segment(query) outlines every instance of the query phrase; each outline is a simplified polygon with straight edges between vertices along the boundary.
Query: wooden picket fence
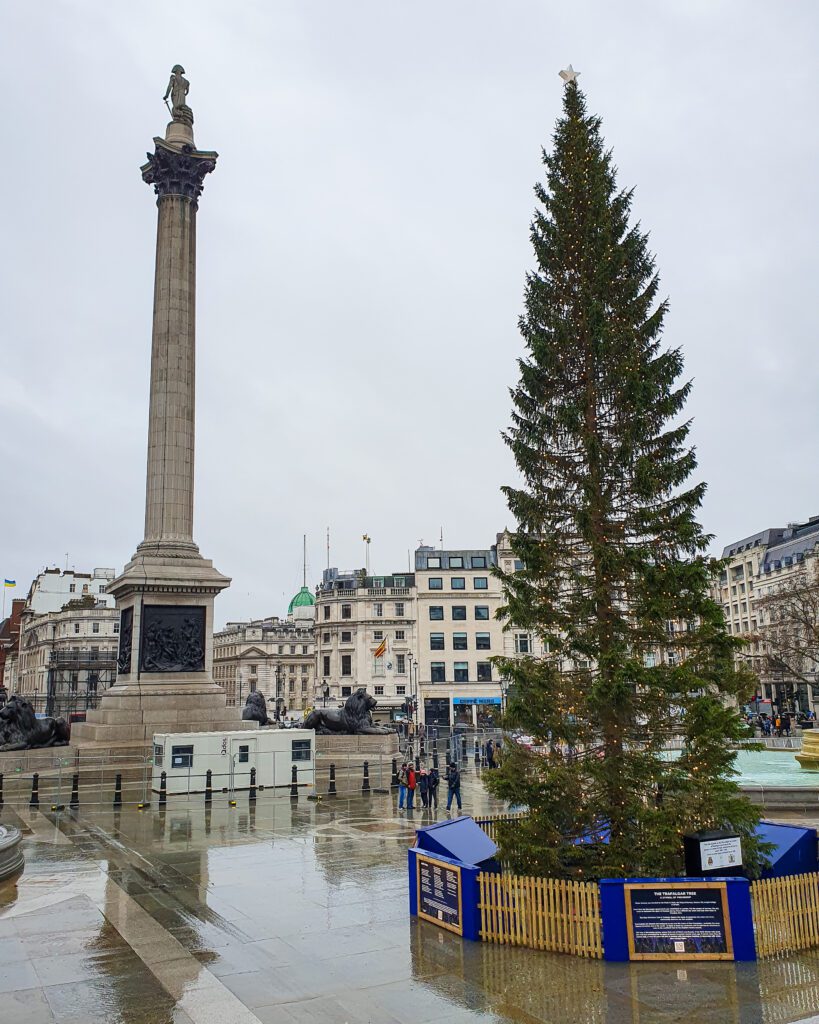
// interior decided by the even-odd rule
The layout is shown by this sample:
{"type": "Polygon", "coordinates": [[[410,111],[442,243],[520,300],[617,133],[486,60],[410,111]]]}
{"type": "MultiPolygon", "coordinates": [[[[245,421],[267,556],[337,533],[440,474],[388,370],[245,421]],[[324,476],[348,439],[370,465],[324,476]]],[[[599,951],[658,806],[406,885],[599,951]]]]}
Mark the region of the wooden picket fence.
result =
{"type": "Polygon", "coordinates": [[[819,946],[819,872],[800,875],[758,880],[751,883],[751,890],[757,957],[771,957],[783,953],[807,949],[819,946]]]}
{"type": "Polygon", "coordinates": [[[488,815],[474,818],[475,821],[492,840],[496,842],[496,830],[495,823],[500,822],[506,822],[522,820],[528,818],[528,811],[488,815]]]}
{"type": "Polygon", "coordinates": [[[602,935],[598,884],[593,882],[541,878],[481,872],[478,877],[480,894],[481,936],[483,941],[514,945],[599,959],[602,955],[602,935]]]}

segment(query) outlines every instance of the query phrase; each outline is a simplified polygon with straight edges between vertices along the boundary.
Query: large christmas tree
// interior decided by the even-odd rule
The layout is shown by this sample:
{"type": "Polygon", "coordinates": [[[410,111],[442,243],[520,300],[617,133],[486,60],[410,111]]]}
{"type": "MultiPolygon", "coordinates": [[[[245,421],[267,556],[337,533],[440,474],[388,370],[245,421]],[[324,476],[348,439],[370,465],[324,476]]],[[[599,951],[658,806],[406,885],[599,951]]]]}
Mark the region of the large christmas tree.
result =
{"type": "Polygon", "coordinates": [[[523,569],[502,575],[510,621],[542,638],[545,658],[499,659],[498,667],[511,684],[505,726],[533,736],[533,748],[507,741],[500,769],[487,777],[494,793],[529,809],[529,817],[501,834],[502,851],[519,872],[584,875],[661,874],[681,869],[683,832],[729,825],[745,836],[746,863],[758,853],[752,830],[759,817],[734,784],[732,742],[746,732],[734,704],[753,688],[753,678],[734,669],[735,641],[725,633],[721,609],[709,597],[709,585],[719,565],[704,554],[709,540],[696,520],[705,485],[687,483],[696,463],[682,411],[691,383],[679,381],[683,363],[680,349],[660,346],[667,303],[659,299],[654,260],[639,225],[629,223],[633,192],[618,189],[610,152],[605,150],[598,117],[587,114],[584,96],[573,79],[565,86],[563,116],[557,121],[552,150],[543,154],[547,183],[536,186],[538,205],[531,231],[537,266],[528,276],[520,328],[526,348],[513,398],[512,426],[505,436],[520,470],[521,486],[504,488],[517,525],[511,545],[523,569]],[[670,761],[662,748],[672,731],[685,734],[682,756],[670,761]]]}

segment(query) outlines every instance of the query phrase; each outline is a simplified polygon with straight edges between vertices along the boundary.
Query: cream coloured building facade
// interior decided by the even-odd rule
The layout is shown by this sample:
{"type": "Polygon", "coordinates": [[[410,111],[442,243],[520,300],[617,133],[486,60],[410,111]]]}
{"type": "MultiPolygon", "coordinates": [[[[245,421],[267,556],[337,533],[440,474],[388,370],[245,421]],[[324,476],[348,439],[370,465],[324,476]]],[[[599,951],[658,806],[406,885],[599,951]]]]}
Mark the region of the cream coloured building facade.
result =
{"type": "Polygon", "coordinates": [[[314,599],[308,588],[304,587],[291,601],[286,619],[272,617],[244,622],[229,622],[223,630],[214,633],[213,679],[225,690],[228,705],[243,706],[250,691],[259,690],[268,700],[269,715],[273,717],[276,712],[298,718],[314,703],[315,683],[314,599]]]}
{"type": "Polygon", "coordinates": [[[415,577],[413,573],[397,573],[383,576],[367,575],[365,571],[339,571],[336,567],[325,570],[316,592],[316,680],[315,703],[334,707],[342,703],[357,687],[365,687],[379,702],[373,718],[383,721],[403,720],[406,700],[413,696],[413,660],[417,649],[416,636],[417,615],[415,577]]]}

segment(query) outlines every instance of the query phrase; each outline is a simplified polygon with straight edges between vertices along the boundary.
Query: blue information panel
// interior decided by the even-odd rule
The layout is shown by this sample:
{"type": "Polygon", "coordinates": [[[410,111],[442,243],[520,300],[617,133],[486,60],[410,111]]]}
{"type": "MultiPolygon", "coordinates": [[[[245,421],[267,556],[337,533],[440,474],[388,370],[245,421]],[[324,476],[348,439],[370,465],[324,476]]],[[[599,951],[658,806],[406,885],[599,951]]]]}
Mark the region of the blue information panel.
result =
{"type": "Polygon", "coordinates": [[[626,919],[630,960],[690,959],[695,960],[734,959],[725,882],[700,882],[625,884],[626,919]]]}
{"type": "Polygon", "coordinates": [[[441,927],[452,931],[459,935],[463,935],[461,868],[457,866],[445,863],[418,853],[416,860],[417,870],[417,916],[441,927]]]}

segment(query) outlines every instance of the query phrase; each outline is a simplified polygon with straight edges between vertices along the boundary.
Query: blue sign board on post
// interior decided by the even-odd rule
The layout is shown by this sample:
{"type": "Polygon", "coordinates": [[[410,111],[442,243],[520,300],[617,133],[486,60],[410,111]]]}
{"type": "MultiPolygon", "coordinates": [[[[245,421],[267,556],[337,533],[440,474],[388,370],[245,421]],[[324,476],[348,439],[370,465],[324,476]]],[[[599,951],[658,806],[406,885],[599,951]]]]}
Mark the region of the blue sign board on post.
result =
{"type": "Polygon", "coordinates": [[[480,920],[478,876],[481,871],[498,869],[493,859],[498,847],[469,816],[452,819],[416,830],[416,846],[408,850],[410,913],[471,940],[480,940],[480,920]]]}
{"type": "Polygon", "coordinates": [[[716,878],[603,879],[600,883],[601,906],[605,959],[611,961],[646,960],[725,960],[752,961],[756,959],[749,882],[744,877],[716,878]]]}

